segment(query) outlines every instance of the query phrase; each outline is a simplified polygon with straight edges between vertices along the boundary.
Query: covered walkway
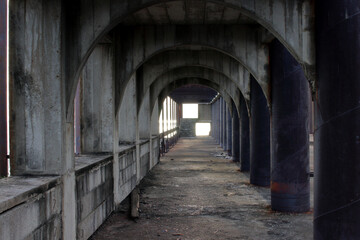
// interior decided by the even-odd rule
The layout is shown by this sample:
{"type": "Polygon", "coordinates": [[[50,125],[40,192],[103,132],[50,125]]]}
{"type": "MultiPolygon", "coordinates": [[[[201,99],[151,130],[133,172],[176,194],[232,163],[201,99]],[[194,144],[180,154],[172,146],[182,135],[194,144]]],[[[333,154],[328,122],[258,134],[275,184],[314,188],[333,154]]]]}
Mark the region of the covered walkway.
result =
{"type": "Polygon", "coordinates": [[[135,221],[129,219],[125,213],[114,213],[95,234],[92,239],[119,239],[119,235],[124,239],[274,239],[312,239],[312,213],[293,214],[274,212],[270,210],[270,189],[249,184],[249,173],[242,173],[238,171],[238,166],[223,155],[220,147],[211,137],[202,137],[200,138],[181,138],[176,146],[162,158],[160,162],[140,184],[140,218],[135,221]]]}

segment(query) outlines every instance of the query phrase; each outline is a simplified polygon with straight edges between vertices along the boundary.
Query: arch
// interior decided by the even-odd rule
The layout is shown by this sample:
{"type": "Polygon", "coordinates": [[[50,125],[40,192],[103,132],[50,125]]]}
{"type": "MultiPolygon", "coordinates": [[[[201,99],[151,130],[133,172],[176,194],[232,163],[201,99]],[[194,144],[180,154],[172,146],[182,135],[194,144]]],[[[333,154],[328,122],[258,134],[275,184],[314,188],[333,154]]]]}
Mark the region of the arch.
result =
{"type": "MultiPolygon", "coordinates": [[[[132,28],[122,27],[117,28],[113,41],[115,45],[115,67],[117,72],[116,77],[116,92],[118,96],[115,103],[118,107],[123,89],[123,84],[126,84],[130,76],[143,64],[153,57],[162,52],[171,49],[187,48],[210,49],[216,50],[234,58],[242,64],[259,82],[269,100],[268,87],[268,47],[259,41],[258,30],[245,26],[221,26],[157,26],[145,27],[141,26],[132,28]]],[[[68,101],[72,100],[74,92],[74,86],[77,80],[77,74],[72,84],[71,93],[68,93],[68,101]]]]}
{"type": "MultiPolygon", "coordinates": [[[[187,85],[192,84],[197,84],[209,87],[219,92],[222,97],[223,97],[227,104],[231,104],[232,102],[232,98],[224,91],[223,91],[219,85],[206,79],[192,78],[186,78],[184,79],[179,79],[175,80],[171,83],[170,83],[162,89],[159,93],[158,97],[159,109],[161,109],[161,104],[164,100],[169,94],[169,93],[177,88],[187,85]]],[[[154,109],[156,100],[150,105],[151,113],[152,113],[154,109]]]]}
{"type": "MultiPolygon", "coordinates": [[[[235,83],[244,95],[245,99],[250,100],[250,74],[239,62],[228,56],[213,50],[201,50],[197,51],[191,50],[185,50],[181,51],[166,51],[152,58],[141,66],[139,77],[139,81],[142,81],[142,89],[147,89],[159,76],[176,69],[180,69],[175,74],[185,74],[181,70],[186,70],[179,68],[193,66],[216,70],[216,71],[221,73],[235,83]]],[[[210,74],[214,72],[208,72],[206,73],[210,74]]],[[[199,73],[193,72],[191,72],[197,74],[199,73]]]]}
{"type": "MultiPolygon", "coordinates": [[[[277,37],[299,62],[303,67],[308,78],[312,80],[315,78],[315,66],[313,6],[312,1],[308,0],[301,1],[285,0],[266,0],[261,2],[254,0],[242,0],[238,1],[228,0],[204,0],[204,6],[207,4],[216,4],[225,9],[235,10],[244,15],[254,20],[277,37]]],[[[68,103],[72,101],[74,94],[74,88],[81,70],[95,45],[112,29],[131,15],[142,9],[158,4],[164,4],[166,9],[169,4],[185,4],[185,2],[190,5],[191,1],[174,1],[152,0],[134,1],[130,0],[98,1],[92,0],[91,2],[87,1],[78,1],[75,3],[64,4],[63,9],[75,9],[78,11],[68,11],[66,17],[67,24],[71,24],[74,29],[68,36],[66,47],[67,54],[72,57],[68,64],[69,73],[66,77],[68,84],[66,98],[68,103]]]]}
{"type": "MultiPolygon", "coordinates": [[[[211,82],[215,83],[220,86],[228,95],[230,95],[237,106],[240,102],[240,95],[242,98],[242,92],[234,82],[229,78],[223,74],[214,70],[203,67],[195,66],[183,66],[185,67],[176,68],[169,71],[159,76],[156,80],[152,82],[151,86],[148,88],[150,92],[151,105],[153,105],[163,87],[178,79],[206,79],[211,82]]],[[[144,98],[140,98],[141,106],[144,98]]],[[[140,95],[144,97],[145,93],[142,93],[140,95]]]]}

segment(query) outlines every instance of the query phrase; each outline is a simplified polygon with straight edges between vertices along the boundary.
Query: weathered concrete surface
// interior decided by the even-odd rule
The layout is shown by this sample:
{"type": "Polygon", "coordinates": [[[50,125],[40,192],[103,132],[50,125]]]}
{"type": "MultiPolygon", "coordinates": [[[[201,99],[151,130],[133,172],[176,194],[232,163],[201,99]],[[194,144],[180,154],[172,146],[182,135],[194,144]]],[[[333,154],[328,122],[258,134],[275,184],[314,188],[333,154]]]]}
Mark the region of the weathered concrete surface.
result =
{"type": "MultiPolygon", "coordinates": [[[[228,23],[228,18],[235,15],[237,20],[243,15],[260,24],[283,42],[303,65],[311,69],[315,63],[313,41],[314,34],[313,21],[313,8],[310,0],[296,2],[292,0],[268,0],[259,2],[254,0],[246,0],[236,1],[232,0],[220,1],[174,1],[160,2],[147,0],[139,1],[106,1],[100,2],[93,0],[71,2],[71,5],[65,4],[69,9],[75,9],[66,14],[67,25],[71,26],[72,30],[66,45],[67,51],[71,57],[67,63],[69,67],[67,87],[67,102],[70,106],[74,94],[79,72],[96,43],[115,26],[129,18],[134,20],[139,19],[144,20],[145,15],[146,24],[189,23],[187,24],[228,23]],[[220,14],[220,18],[216,17],[222,8],[225,14],[220,14]],[[214,11],[214,7],[219,10],[214,11]]],[[[151,41],[148,45],[150,50],[159,46],[163,49],[168,45],[161,43],[166,39],[170,40],[175,39],[168,30],[152,31],[153,37],[145,37],[151,41]],[[162,33],[167,33],[169,37],[162,37],[158,36],[162,33]]],[[[219,39],[219,31],[213,31],[213,41],[219,39]]],[[[136,45],[142,44],[143,39],[139,33],[139,41],[136,45]]],[[[138,48],[142,52],[136,56],[142,56],[144,52],[151,52],[138,48]]],[[[199,31],[188,31],[196,33],[195,37],[199,36],[199,31]]],[[[181,31],[183,36],[187,31],[181,31]]],[[[137,42],[132,40],[129,42],[137,42]]]]}
{"type": "Polygon", "coordinates": [[[61,213],[62,211],[62,188],[59,177],[12,177],[0,180],[0,239],[61,239],[62,234],[61,230],[63,226],[61,213]]]}
{"type": "Polygon", "coordinates": [[[87,165],[79,163],[84,167],[78,169],[76,172],[76,201],[77,211],[76,215],[77,227],[77,239],[88,239],[91,234],[101,225],[114,209],[113,192],[113,171],[112,156],[85,156],[77,158],[77,161],[83,162],[81,160],[89,162],[87,165]]]}
{"type": "Polygon", "coordinates": [[[114,96],[113,69],[112,65],[113,59],[113,49],[111,44],[100,44],[93,51],[84,68],[81,76],[82,80],[81,103],[81,145],[82,153],[103,152],[112,152],[113,148],[113,128],[115,107],[114,106],[114,96]]]}
{"type": "Polygon", "coordinates": [[[119,239],[119,235],[123,239],[241,239],[268,240],[291,239],[300,240],[312,238],[312,214],[288,214],[270,211],[270,189],[249,185],[249,175],[238,172],[235,164],[222,158],[214,157],[221,150],[212,138],[196,138],[194,139],[181,139],[178,143],[162,160],[144,180],[141,184],[140,217],[136,223],[127,219],[124,214],[114,214],[91,239],[119,239]]]}

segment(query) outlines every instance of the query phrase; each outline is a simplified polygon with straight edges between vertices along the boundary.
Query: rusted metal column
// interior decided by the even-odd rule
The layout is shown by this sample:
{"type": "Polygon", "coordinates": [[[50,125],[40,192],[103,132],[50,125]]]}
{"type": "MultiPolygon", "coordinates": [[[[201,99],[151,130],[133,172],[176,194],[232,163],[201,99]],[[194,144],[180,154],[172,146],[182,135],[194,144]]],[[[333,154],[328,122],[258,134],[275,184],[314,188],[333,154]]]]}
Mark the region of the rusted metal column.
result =
{"type": "Polygon", "coordinates": [[[250,183],[255,185],[262,186],[270,186],[270,116],[265,96],[260,86],[252,76],[251,78],[251,117],[250,122],[251,129],[250,140],[251,144],[250,151],[250,183]]]}
{"type": "Polygon", "coordinates": [[[250,134],[249,117],[248,112],[245,101],[243,97],[241,97],[240,102],[240,171],[243,172],[248,172],[250,169],[250,134]]]}
{"type": "Polygon", "coordinates": [[[226,150],[227,146],[227,131],[226,127],[227,125],[226,116],[227,110],[226,112],[227,106],[227,105],[224,99],[222,99],[223,103],[222,116],[222,131],[223,129],[222,134],[222,146],[223,150],[227,151],[226,150]]]}
{"type": "Polygon", "coordinates": [[[236,107],[234,103],[232,103],[233,107],[232,127],[232,157],[234,162],[239,162],[240,148],[240,142],[239,121],[240,121],[236,107]]]}
{"type": "Polygon", "coordinates": [[[219,117],[220,121],[218,122],[220,123],[219,130],[220,128],[219,135],[219,142],[221,147],[223,147],[223,124],[224,126],[223,121],[224,123],[223,117],[224,103],[223,98],[220,98],[220,106],[219,117]]]}
{"type": "Polygon", "coordinates": [[[309,100],[310,92],[309,84],[300,65],[291,55],[288,51],[278,40],[274,40],[270,45],[271,87],[272,91],[271,126],[271,203],[272,210],[290,212],[305,212],[310,210],[310,188],[309,165],[309,110],[310,104],[309,100]]]}
{"type": "Polygon", "coordinates": [[[226,149],[229,156],[232,156],[232,117],[230,113],[230,108],[233,106],[227,106],[226,111],[226,145],[226,149]]]}
{"type": "Polygon", "coordinates": [[[0,0],[0,177],[7,176],[8,171],[7,156],[7,110],[7,82],[6,78],[7,68],[7,0],[0,0]]]}
{"type": "Polygon", "coordinates": [[[360,116],[360,13],[360,1],[316,0],[316,48],[317,70],[316,108],[315,147],[315,180],[314,239],[360,239],[360,116]]]}

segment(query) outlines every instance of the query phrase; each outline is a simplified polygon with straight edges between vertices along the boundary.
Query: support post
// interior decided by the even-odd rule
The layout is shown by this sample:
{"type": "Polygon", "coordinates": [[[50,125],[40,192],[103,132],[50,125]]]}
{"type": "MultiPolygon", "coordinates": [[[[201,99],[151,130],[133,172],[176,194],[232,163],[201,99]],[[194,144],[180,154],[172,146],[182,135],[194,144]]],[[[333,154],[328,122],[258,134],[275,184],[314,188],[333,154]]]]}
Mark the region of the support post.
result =
{"type": "Polygon", "coordinates": [[[232,156],[232,117],[230,111],[230,110],[232,107],[233,106],[228,106],[226,110],[226,136],[227,140],[226,149],[229,156],[232,156]]]}
{"type": "Polygon", "coordinates": [[[324,239],[360,239],[360,184],[360,160],[360,103],[359,99],[360,93],[360,59],[359,55],[360,49],[360,1],[352,1],[318,0],[315,7],[316,11],[316,37],[317,80],[316,103],[315,154],[315,183],[314,236],[315,240],[324,239]]]}
{"type": "Polygon", "coordinates": [[[220,128],[219,137],[220,146],[223,147],[223,113],[224,105],[223,98],[220,98],[220,112],[219,110],[220,125],[219,130],[220,128]]]}
{"type": "Polygon", "coordinates": [[[7,94],[7,0],[0,0],[0,177],[7,176],[8,172],[7,155],[7,94]]]}
{"type": "Polygon", "coordinates": [[[278,40],[274,40],[270,45],[270,59],[272,90],[271,131],[271,205],[273,210],[289,212],[305,212],[310,210],[310,188],[309,165],[309,102],[310,89],[301,66],[278,40]]]}
{"type": "Polygon", "coordinates": [[[240,148],[240,143],[239,120],[238,112],[234,103],[232,103],[233,110],[232,125],[232,157],[234,162],[239,162],[240,148]]]}
{"type": "Polygon", "coordinates": [[[250,122],[251,130],[251,136],[250,171],[250,183],[255,185],[262,186],[270,186],[270,117],[266,99],[264,94],[260,86],[252,76],[251,78],[251,124],[250,122]]]}
{"type": "Polygon", "coordinates": [[[248,172],[250,169],[250,134],[249,117],[247,107],[245,101],[243,97],[241,97],[240,100],[240,171],[243,172],[248,172]]]}

